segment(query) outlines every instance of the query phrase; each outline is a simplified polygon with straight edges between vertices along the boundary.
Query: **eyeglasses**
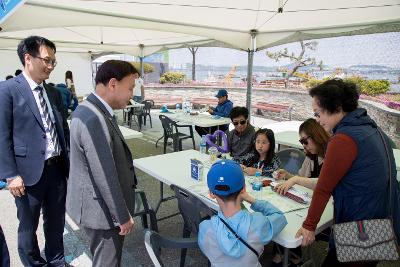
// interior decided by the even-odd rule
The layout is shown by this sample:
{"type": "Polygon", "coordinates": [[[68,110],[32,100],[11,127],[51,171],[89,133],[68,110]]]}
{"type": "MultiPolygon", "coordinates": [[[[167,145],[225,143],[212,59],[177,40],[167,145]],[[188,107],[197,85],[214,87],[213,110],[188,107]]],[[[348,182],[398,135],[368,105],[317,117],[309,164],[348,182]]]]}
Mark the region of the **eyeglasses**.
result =
{"type": "Polygon", "coordinates": [[[307,140],[312,136],[308,136],[308,137],[303,138],[298,141],[303,145],[308,145],[308,141],[307,140]]]}
{"type": "Polygon", "coordinates": [[[242,120],[240,121],[232,121],[233,125],[235,126],[239,125],[237,124],[243,125],[247,123],[247,120],[242,120]]]}
{"type": "Polygon", "coordinates": [[[57,62],[54,58],[54,60],[52,59],[44,58],[37,56],[32,56],[31,54],[32,57],[41,59],[46,65],[54,67],[57,65],[57,62]]]}

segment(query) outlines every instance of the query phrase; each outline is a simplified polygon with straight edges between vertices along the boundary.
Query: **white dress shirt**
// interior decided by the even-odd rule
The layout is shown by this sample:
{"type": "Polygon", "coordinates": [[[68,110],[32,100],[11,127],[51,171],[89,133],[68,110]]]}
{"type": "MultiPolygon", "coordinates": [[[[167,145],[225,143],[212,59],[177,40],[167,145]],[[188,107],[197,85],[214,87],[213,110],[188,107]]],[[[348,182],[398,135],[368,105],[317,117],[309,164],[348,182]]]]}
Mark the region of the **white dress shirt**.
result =
{"type": "MultiPolygon", "coordinates": [[[[36,102],[36,104],[40,113],[42,121],[44,128],[49,130],[49,126],[48,126],[45,118],[44,117],[43,110],[40,103],[39,96],[39,92],[36,90],[37,86],[41,86],[43,89],[43,96],[46,102],[51,120],[54,124],[54,128],[55,126],[55,120],[52,108],[49,101],[46,91],[44,88],[43,83],[39,85],[34,81],[23,71],[22,73],[23,75],[27,81],[31,89],[36,102]]],[[[45,158],[46,160],[52,157],[58,155],[55,155],[55,145],[52,140],[50,131],[46,130],[46,147],[45,158]]],[[[58,150],[61,151],[61,148],[58,150]]]]}

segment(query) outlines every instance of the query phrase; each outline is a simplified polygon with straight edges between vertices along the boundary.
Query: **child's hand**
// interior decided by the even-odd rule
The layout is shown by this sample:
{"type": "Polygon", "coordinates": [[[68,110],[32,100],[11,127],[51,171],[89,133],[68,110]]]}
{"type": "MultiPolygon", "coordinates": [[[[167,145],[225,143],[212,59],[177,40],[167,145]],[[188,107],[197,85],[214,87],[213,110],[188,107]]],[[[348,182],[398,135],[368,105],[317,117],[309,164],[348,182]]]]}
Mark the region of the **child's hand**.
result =
{"type": "Polygon", "coordinates": [[[241,195],[239,195],[242,200],[247,202],[251,204],[253,204],[256,200],[256,199],[245,191],[244,191],[239,194],[241,195]]]}
{"type": "MultiPolygon", "coordinates": [[[[246,168],[246,173],[251,176],[254,176],[257,170],[257,168],[249,167],[246,168]]],[[[261,172],[262,174],[262,171],[261,172]]]]}

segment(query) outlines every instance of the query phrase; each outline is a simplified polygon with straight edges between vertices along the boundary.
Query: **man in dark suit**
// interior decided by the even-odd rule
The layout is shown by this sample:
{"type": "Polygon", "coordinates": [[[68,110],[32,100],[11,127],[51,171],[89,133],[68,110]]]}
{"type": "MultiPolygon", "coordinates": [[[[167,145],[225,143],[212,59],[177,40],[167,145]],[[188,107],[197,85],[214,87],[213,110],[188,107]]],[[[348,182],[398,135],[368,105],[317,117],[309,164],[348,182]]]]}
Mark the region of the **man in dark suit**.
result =
{"type": "Polygon", "coordinates": [[[18,250],[23,266],[65,266],[64,256],[63,235],[65,212],[66,182],[68,175],[68,161],[69,131],[64,112],[60,93],[54,88],[49,86],[44,83],[56,65],[55,55],[56,49],[52,42],[42,37],[32,36],[21,41],[18,47],[18,55],[24,67],[23,72],[19,75],[9,80],[0,83],[0,178],[7,179],[9,191],[14,196],[17,209],[17,216],[19,220],[18,233],[18,250]],[[45,247],[46,260],[41,257],[36,234],[41,209],[43,216],[43,228],[46,242],[45,247]]]}
{"type": "Polygon", "coordinates": [[[103,63],[97,71],[95,80],[96,84],[96,91],[88,96],[86,100],[79,105],[73,114],[71,124],[71,168],[68,182],[67,201],[67,212],[73,220],[82,226],[90,240],[90,250],[93,256],[93,266],[120,266],[124,236],[132,231],[134,222],[132,218],[135,204],[134,191],[136,180],[131,153],[120,131],[113,113],[113,109],[123,109],[127,104],[132,96],[133,90],[135,84],[134,75],[137,71],[130,63],[117,60],[110,60],[103,63]]]}

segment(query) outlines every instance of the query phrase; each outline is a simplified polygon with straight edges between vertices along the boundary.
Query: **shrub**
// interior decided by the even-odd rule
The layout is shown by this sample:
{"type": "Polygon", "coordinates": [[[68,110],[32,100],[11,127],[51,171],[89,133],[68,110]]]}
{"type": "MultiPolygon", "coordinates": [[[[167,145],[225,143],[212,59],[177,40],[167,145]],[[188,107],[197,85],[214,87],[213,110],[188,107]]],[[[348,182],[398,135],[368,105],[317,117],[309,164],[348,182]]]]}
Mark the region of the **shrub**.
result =
{"type": "MultiPolygon", "coordinates": [[[[152,73],[154,70],[154,66],[151,64],[147,63],[143,63],[144,72],[145,74],[150,73],[152,73]]],[[[140,66],[140,62],[131,62],[131,63],[139,72],[141,71],[140,66]]]]}
{"type": "Polygon", "coordinates": [[[390,90],[390,84],[388,81],[380,80],[365,80],[360,85],[359,84],[361,93],[368,95],[376,95],[385,93],[390,90]]]}
{"type": "Polygon", "coordinates": [[[308,80],[305,84],[306,88],[312,88],[324,82],[330,78],[325,78],[321,80],[316,79],[312,78],[308,80]]]}
{"type": "MultiPolygon", "coordinates": [[[[369,95],[373,96],[376,95],[383,94],[390,90],[390,82],[386,80],[367,80],[359,76],[352,76],[342,79],[346,82],[350,82],[355,83],[358,87],[360,91],[361,94],[369,95]]],[[[330,78],[324,78],[323,80],[313,79],[311,79],[305,83],[306,88],[311,88],[316,86],[330,78]]]]}
{"type": "Polygon", "coordinates": [[[160,83],[162,84],[166,83],[170,83],[177,84],[183,82],[186,75],[180,72],[165,72],[160,78],[160,83]]]}

